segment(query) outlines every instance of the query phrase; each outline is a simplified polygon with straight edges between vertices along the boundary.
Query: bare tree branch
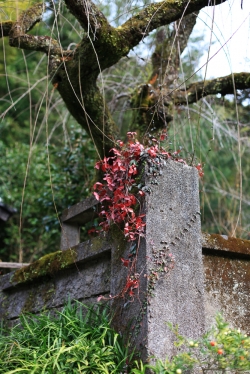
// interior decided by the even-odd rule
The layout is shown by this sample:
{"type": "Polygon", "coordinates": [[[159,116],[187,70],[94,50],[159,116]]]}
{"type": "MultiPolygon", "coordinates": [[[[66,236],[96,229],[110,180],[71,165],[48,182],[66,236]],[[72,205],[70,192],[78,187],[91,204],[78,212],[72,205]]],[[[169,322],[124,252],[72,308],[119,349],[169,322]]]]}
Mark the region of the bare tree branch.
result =
{"type": "Polygon", "coordinates": [[[54,54],[61,54],[61,49],[57,41],[47,36],[38,36],[28,35],[27,32],[33,28],[37,23],[41,21],[43,13],[45,10],[45,6],[43,2],[36,4],[25,11],[23,11],[16,22],[12,22],[12,26],[9,32],[9,44],[14,47],[22,48],[22,49],[39,51],[44,52],[47,54],[50,52],[54,54]]]}
{"type": "Polygon", "coordinates": [[[17,21],[7,21],[1,22],[0,26],[2,30],[0,37],[9,36],[13,38],[17,37],[20,35],[24,35],[36,25],[36,23],[40,22],[42,18],[42,15],[45,9],[44,3],[42,2],[36,4],[28,9],[22,12],[17,21]]]}
{"type": "Polygon", "coordinates": [[[13,25],[13,21],[7,21],[0,23],[0,38],[4,37],[9,36],[9,33],[13,25]]]}
{"type": "MultiPolygon", "coordinates": [[[[207,5],[207,0],[184,0],[177,2],[170,0],[147,6],[142,12],[131,18],[121,26],[116,29],[110,25],[103,13],[89,0],[65,0],[66,5],[70,11],[79,21],[82,26],[88,33],[88,37],[91,37],[92,43],[85,36],[79,46],[79,50],[83,48],[86,55],[91,53],[93,57],[85,60],[85,64],[89,63],[93,68],[93,62],[95,59],[95,66],[102,70],[109,67],[118,62],[120,58],[127,55],[129,51],[141,41],[152,30],[160,26],[168,24],[181,18],[183,14],[187,15],[202,8],[207,5]],[[96,59],[97,55],[99,59],[98,63],[96,59]]],[[[44,10],[44,3],[38,3],[21,14],[17,22],[14,23],[9,33],[10,41],[10,45],[21,48],[35,50],[53,54],[63,54],[57,41],[45,36],[29,36],[27,33],[36,23],[40,21],[44,10]]],[[[7,35],[10,25],[7,25],[2,28],[4,35],[7,35]]],[[[228,0],[218,0],[214,3],[221,3],[228,0]]]]}
{"type": "Polygon", "coordinates": [[[185,89],[181,89],[174,91],[171,95],[176,105],[177,104],[186,104],[187,102],[190,104],[199,101],[203,97],[210,95],[220,94],[224,96],[228,94],[234,94],[236,90],[250,89],[250,73],[243,73],[234,73],[232,76],[231,74],[227,76],[214,79],[197,82],[190,85],[185,89]]]}
{"type": "Polygon", "coordinates": [[[223,95],[230,94],[234,94],[236,90],[250,89],[250,73],[235,73],[235,74],[211,80],[200,81],[192,84],[185,89],[172,89],[165,86],[159,88],[155,88],[150,84],[146,84],[139,86],[133,97],[131,106],[136,109],[137,116],[134,129],[138,131],[139,128],[143,133],[148,131],[149,128],[155,128],[156,130],[167,127],[168,123],[172,121],[172,110],[174,105],[182,105],[195,103],[205,96],[219,94],[223,95]]]}
{"type": "Polygon", "coordinates": [[[67,56],[72,54],[72,51],[63,51],[58,42],[52,38],[48,36],[35,36],[27,34],[37,23],[41,21],[43,14],[45,10],[45,6],[43,2],[37,3],[28,9],[22,12],[16,21],[10,21],[4,22],[0,24],[0,37],[9,36],[9,42],[10,46],[28,50],[40,51],[47,54],[63,56],[67,56]]]}
{"type": "Polygon", "coordinates": [[[151,59],[152,61],[152,66],[153,70],[149,82],[151,84],[155,87],[160,84],[166,84],[167,87],[170,87],[174,80],[178,78],[178,74],[180,65],[180,56],[187,44],[190,35],[196,22],[197,14],[193,13],[189,15],[184,17],[179,21],[175,22],[175,26],[174,30],[170,30],[169,26],[162,28],[157,32],[156,39],[156,47],[151,59]]]}
{"type": "Polygon", "coordinates": [[[91,0],[65,0],[65,3],[71,14],[73,14],[87,33],[95,38],[102,32],[104,27],[112,29],[112,28],[105,16],[91,0]]]}
{"type": "Polygon", "coordinates": [[[220,4],[228,0],[215,0],[210,2],[207,0],[184,0],[178,1],[172,0],[168,0],[157,3],[153,3],[146,7],[139,13],[132,17],[121,26],[121,31],[127,41],[130,45],[130,49],[138,45],[140,41],[152,31],[163,25],[167,25],[178,20],[182,17],[198,11],[203,8],[207,6],[212,6],[220,4]]]}
{"type": "MultiPolygon", "coordinates": [[[[134,16],[117,28],[112,27],[104,15],[99,10],[91,0],[65,0],[66,5],[72,14],[77,18],[84,29],[92,40],[91,46],[85,37],[79,47],[81,48],[88,43],[91,49],[95,48],[95,52],[99,59],[99,66],[103,70],[115,64],[121,58],[127,55],[132,48],[139,44],[139,42],[153,30],[161,26],[169,24],[180,19],[184,15],[188,15],[203,8],[208,5],[208,0],[181,0],[178,2],[170,0],[146,6],[143,11],[134,16]]],[[[220,4],[228,0],[214,0],[211,5],[220,4]]],[[[93,66],[92,60],[90,65],[93,66]]]]}

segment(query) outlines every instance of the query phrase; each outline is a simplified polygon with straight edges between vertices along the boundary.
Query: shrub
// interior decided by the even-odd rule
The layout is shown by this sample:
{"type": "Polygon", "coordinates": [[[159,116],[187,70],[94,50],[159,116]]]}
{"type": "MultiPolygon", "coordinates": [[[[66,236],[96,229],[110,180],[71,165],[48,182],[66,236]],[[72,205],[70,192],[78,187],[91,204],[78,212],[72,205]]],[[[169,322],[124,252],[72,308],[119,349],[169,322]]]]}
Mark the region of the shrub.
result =
{"type": "Polygon", "coordinates": [[[209,373],[213,374],[218,373],[235,372],[249,372],[250,368],[250,337],[243,333],[238,329],[231,329],[228,324],[224,320],[219,313],[216,318],[216,325],[212,328],[199,339],[195,340],[191,340],[181,336],[178,332],[178,327],[174,328],[170,323],[169,328],[175,333],[177,339],[175,343],[176,347],[181,347],[181,352],[176,355],[170,360],[166,359],[166,361],[156,360],[154,365],[144,364],[141,362],[137,364],[137,368],[132,369],[131,373],[136,374],[145,374],[149,368],[152,373],[161,374],[183,374],[189,370],[200,373],[209,373]]]}

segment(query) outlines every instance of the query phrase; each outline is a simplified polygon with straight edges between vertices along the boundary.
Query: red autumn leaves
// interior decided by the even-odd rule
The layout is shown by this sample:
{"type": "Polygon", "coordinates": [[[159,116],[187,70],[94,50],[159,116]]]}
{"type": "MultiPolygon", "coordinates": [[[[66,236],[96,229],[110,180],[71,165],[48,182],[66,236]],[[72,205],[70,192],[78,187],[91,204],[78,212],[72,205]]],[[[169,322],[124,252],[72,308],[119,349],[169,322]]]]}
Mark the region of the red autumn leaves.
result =
{"type": "Polygon", "coordinates": [[[198,171],[199,176],[202,178],[204,176],[204,172],[203,169],[202,164],[199,163],[195,166],[198,171]]]}
{"type": "Polygon", "coordinates": [[[130,277],[128,277],[126,283],[126,284],[122,292],[122,297],[126,294],[127,294],[131,297],[135,296],[134,295],[134,290],[139,288],[139,281],[138,279],[134,279],[130,277]]]}
{"type": "MultiPolygon", "coordinates": [[[[132,241],[144,235],[145,223],[143,220],[144,215],[137,215],[134,210],[138,200],[135,195],[131,191],[132,187],[135,186],[135,177],[138,173],[138,164],[141,153],[144,149],[143,145],[134,140],[135,133],[128,133],[129,142],[124,146],[123,142],[119,141],[118,143],[121,148],[120,150],[113,148],[111,151],[114,156],[107,158],[106,157],[101,161],[97,162],[95,167],[103,172],[104,172],[103,183],[97,182],[94,186],[94,195],[103,205],[100,215],[104,220],[100,224],[102,228],[102,231],[108,231],[112,223],[120,225],[123,224],[123,232],[128,241],[132,241]]],[[[144,195],[144,191],[139,191],[139,195],[144,195]]]]}
{"type": "MultiPolygon", "coordinates": [[[[136,205],[139,205],[139,197],[144,196],[144,191],[138,187],[135,179],[138,173],[138,164],[142,158],[152,165],[160,165],[160,158],[170,158],[182,163],[186,164],[185,160],[179,157],[180,149],[172,154],[163,150],[158,147],[158,142],[154,137],[151,141],[151,146],[146,148],[135,139],[136,132],[127,132],[128,143],[124,144],[121,140],[117,142],[119,149],[115,148],[111,149],[112,157],[104,157],[104,159],[96,163],[95,168],[102,171],[104,175],[103,179],[103,183],[97,181],[94,185],[94,197],[103,204],[101,212],[99,214],[104,220],[100,223],[101,231],[108,231],[112,224],[116,224],[122,227],[125,236],[129,241],[133,241],[140,237],[144,236],[145,226],[144,215],[135,212],[136,205]],[[136,195],[132,193],[132,189],[137,190],[136,195]]],[[[204,175],[201,163],[196,166],[201,177],[204,175]]],[[[92,229],[89,232],[97,231],[92,229]]]]}

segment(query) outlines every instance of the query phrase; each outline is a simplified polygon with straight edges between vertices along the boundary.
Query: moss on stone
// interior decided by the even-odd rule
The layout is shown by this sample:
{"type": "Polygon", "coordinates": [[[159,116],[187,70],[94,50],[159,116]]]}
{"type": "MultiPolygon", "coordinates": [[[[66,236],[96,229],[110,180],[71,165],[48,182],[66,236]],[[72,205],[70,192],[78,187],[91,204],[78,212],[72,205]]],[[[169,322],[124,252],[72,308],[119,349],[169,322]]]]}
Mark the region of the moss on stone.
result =
{"type": "Polygon", "coordinates": [[[103,236],[97,236],[91,239],[91,246],[89,248],[91,251],[91,253],[97,253],[103,246],[104,239],[103,236]]]}
{"type": "Polygon", "coordinates": [[[15,271],[10,281],[17,284],[21,283],[25,283],[44,276],[49,275],[53,275],[59,271],[71,265],[76,261],[77,255],[76,251],[70,248],[70,249],[63,251],[58,251],[44,256],[35,262],[25,267],[15,271]]]}
{"type": "Polygon", "coordinates": [[[250,255],[250,241],[248,240],[241,239],[232,237],[229,237],[223,236],[219,234],[203,234],[203,238],[205,239],[205,244],[204,242],[203,247],[208,248],[212,248],[227,251],[229,252],[242,254],[246,255],[250,255]]]}
{"type": "Polygon", "coordinates": [[[123,255],[126,249],[128,243],[124,235],[123,230],[116,225],[114,223],[110,228],[109,232],[112,243],[116,243],[116,247],[117,246],[113,254],[115,256],[115,260],[121,261],[120,260],[120,259],[123,255]]]}
{"type": "Polygon", "coordinates": [[[33,290],[28,294],[23,307],[21,313],[27,313],[32,311],[34,306],[34,302],[36,299],[35,300],[34,290],[33,290]]]}

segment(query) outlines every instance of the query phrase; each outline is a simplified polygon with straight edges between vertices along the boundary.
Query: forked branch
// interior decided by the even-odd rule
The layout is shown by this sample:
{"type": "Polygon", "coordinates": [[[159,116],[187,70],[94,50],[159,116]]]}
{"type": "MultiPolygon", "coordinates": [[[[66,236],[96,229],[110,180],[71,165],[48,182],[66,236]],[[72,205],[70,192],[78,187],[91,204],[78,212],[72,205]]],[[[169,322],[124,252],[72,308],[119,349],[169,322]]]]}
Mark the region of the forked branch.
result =
{"type": "Polygon", "coordinates": [[[193,83],[186,88],[172,89],[165,85],[155,88],[150,84],[141,85],[135,93],[131,102],[137,116],[135,121],[133,130],[140,130],[144,133],[148,131],[148,129],[154,127],[156,130],[168,127],[168,123],[172,121],[172,113],[174,105],[180,105],[191,104],[197,102],[204,97],[211,95],[221,94],[223,96],[230,94],[235,94],[236,90],[250,89],[250,73],[237,73],[222,77],[193,83]]]}
{"type": "MultiPolygon", "coordinates": [[[[10,45],[19,48],[44,52],[49,56],[49,66],[53,84],[58,90],[71,114],[78,122],[93,138],[101,156],[107,155],[118,135],[118,131],[97,84],[97,79],[100,72],[116,63],[153,30],[183,18],[182,24],[185,28],[183,33],[180,28],[177,38],[178,43],[174,45],[176,55],[184,49],[187,42],[187,36],[191,33],[196,17],[190,15],[208,5],[218,5],[228,0],[167,0],[145,6],[143,10],[128,20],[122,25],[116,28],[111,25],[103,14],[91,0],[65,0],[68,9],[78,20],[85,31],[85,35],[74,51],[63,51],[59,42],[48,36],[36,36],[27,34],[41,18],[45,9],[44,2],[39,2],[21,14],[16,22],[4,22],[0,28],[0,36],[9,36],[10,45]]],[[[151,84],[147,84],[140,86],[134,100],[134,108],[138,109],[140,118],[137,123],[142,132],[154,121],[156,127],[164,127],[171,119],[171,107],[175,104],[193,103],[205,96],[219,93],[223,95],[234,92],[234,82],[236,89],[250,88],[250,74],[245,73],[235,74],[233,83],[231,76],[209,81],[194,83],[185,90],[181,88],[174,90],[169,86],[178,70],[178,57],[172,71],[167,69],[168,77],[163,76],[161,88],[151,84]]],[[[172,38],[167,44],[170,52],[167,58],[172,56],[172,38]]],[[[161,66],[157,64],[158,74],[161,66]]]]}
{"type": "Polygon", "coordinates": [[[152,63],[152,72],[149,83],[156,87],[165,84],[168,88],[178,76],[180,65],[180,55],[186,47],[191,33],[196,22],[197,14],[193,13],[184,17],[179,22],[175,22],[173,31],[169,26],[159,29],[156,36],[155,49],[151,59],[152,63]]]}
{"type": "MultiPolygon", "coordinates": [[[[60,55],[64,54],[58,42],[50,37],[48,36],[35,36],[27,34],[37,23],[41,21],[43,14],[45,10],[45,6],[43,2],[34,5],[28,9],[22,12],[16,21],[11,21],[3,22],[0,28],[3,32],[0,32],[0,37],[9,36],[9,43],[11,46],[27,50],[41,51],[47,54],[60,55]]],[[[65,51],[66,54],[69,53],[65,51]]]]}
{"type": "Polygon", "coordinates": [[[136,15],[132,17],[122,25],[122,33],[126,36],[126,40],[130,43],[130,49],[138,45],[141,40],[145,37],[152,31],[163,25],[167,25],[180,19],[185,16],[198,11],[207,6],[212,6],[220,4],[228,0],[215,0],[211,1],[205,0],[183,0],[179,1],[173,0],[168,0],[157,3],[153,3],[146,7],[140,12],[136,15]]]}
{"type": "MultiPolygon", "coordinates": [[[[91,0],[64,0],[70,12],[77,18],[84,30],[88,32],[88,36],[93,40],[93,45],[99,58],[101,70],[105,69],[113,65],[123,57],[152,31],[161,26],[167,25],[184,17],[198,11],[204,7],[210,5],[218,5],[228,0],[215,0],[210,3],[208,0],[169,0],[151,4],[147,6],[140,12],[136,15],[132,17],[122,25],[117,28],[112,27],[104,15],[91,0]]],[[[182,50],[184,38],[180,43],[180,47],[182,50]]],[[[86,38],[84,42],[86,45],[86,38]]]]}

